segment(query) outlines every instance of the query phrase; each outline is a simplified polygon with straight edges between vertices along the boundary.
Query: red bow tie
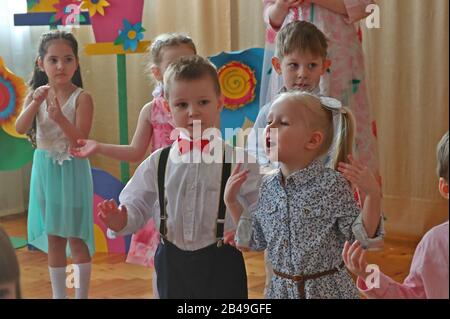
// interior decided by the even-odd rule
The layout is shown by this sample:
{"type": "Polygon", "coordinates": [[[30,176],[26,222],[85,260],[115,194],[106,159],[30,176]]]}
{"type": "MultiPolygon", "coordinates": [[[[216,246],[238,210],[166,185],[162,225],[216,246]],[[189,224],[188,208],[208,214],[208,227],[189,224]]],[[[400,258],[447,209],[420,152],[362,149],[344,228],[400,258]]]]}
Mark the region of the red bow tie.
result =
{"type": "Polygon", "coordinates": [[[190,152],[194,148],[195,148],[202,151],[205,151],[209,148],[205,147],[209,144],[209,140],[205,139],[197,140],[195,142],[191,140],[183,139],[179,137],[178,138],[178,146],[180,154],[184,154],[190,152]]]}

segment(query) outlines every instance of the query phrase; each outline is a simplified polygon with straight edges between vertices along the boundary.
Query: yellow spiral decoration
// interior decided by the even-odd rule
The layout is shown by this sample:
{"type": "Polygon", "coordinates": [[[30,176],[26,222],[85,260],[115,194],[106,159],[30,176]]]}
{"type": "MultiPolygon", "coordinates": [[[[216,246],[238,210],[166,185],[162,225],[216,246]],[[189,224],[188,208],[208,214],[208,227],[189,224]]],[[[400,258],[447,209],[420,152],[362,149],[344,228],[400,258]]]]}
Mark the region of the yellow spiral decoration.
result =
{"type": "Polygon", "coordinates": [[[221,67],[218,72],[219,81],[224,98],[224,107],[231,110],[236,110],[255,100],[256,78],[252,70],[246,65],[239,62],[233,61],[221,67]]]}

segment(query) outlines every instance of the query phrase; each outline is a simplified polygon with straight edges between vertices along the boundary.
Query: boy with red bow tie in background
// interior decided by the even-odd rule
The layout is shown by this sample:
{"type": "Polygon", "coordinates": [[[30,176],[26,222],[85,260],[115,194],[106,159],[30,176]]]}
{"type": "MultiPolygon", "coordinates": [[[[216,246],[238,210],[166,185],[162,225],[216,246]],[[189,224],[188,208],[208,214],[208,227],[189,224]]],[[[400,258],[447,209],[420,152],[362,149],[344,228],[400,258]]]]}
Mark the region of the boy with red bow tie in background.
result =
{"type": "MultiPolygon", "coordinates": [[[[121,203],[119,208],[113,200],[103,202],[99,206],[101,218],[108,227],[119,235],[129,234],[144,226],[147,220],[153,216],[159,223],[161,241],[155,254],[155,267],[157,275],[157,287],[160,298],[247,298],[247,281],[245,265],[241,252],[234,247],[223,243],[224,231],[233,230],[233,223],[223,201],[224,189],[230,173],[233,160],[238,154],[247,156],[245,152],[224,143],[217,135],[218,130],[214,128],[219,119],[222,103],[220,87],[215,67],[207,60],[198,56],[181,58],[169,66],[164,75],[165,96],[173,121],[180,132],[177,140],[169,147],[157,150],[139,166],[134,175],[123,190],[119,198],[121,203]]],[[[246,168],[242,173],[248,176],[239,193],[239,198],[248,215],[256,209],[260,182],[259,168],[254,159],[247,158],[246,168]]]]}

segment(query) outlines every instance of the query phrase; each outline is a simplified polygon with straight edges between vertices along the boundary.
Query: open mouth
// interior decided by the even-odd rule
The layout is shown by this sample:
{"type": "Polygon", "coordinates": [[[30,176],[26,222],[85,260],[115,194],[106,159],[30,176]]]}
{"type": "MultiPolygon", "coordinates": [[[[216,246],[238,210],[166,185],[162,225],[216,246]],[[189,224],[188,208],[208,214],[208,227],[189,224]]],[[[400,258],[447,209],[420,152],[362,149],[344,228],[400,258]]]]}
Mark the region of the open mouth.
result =
{"type": "Polygon", "coordinates": [[[265,143],[266,149],[270,151],[271,148],[272,150],[275,146],[275,144],[273,140],[271,139],[269,134],[267,134],[265,139],[265,143]]]}

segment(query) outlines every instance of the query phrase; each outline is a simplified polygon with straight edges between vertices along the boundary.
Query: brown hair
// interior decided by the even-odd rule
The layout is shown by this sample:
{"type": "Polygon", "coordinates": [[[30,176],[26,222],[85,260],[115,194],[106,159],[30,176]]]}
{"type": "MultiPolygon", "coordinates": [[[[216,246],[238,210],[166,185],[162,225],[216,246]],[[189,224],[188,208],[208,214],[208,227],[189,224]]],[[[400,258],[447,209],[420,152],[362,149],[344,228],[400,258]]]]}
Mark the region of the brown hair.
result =
{"type": "Polygon", "coordinates": [[[158,65],[161,63],[162,57],[162,53],[163,49],[170,47],[175,47],[183,44],[189,46],[193,50],[194,54],[198,54],[197,53],[196,47],[192,39],[188,36],[183,34],[177,33],[167,33],[158,35],[152,44],[149,49],[149,66],[154,65],[152,64],[158,65]]]}
{"type": "Polygon", "coordinates": [[[443,136],[439,142],[437,146],[437,173],[439,177],[444,179],[448,184],[449,178],[449,132],[447,131],[443,136]]]}
{"type": "Polygon", "coordinates": [[[313,24],[306,21],[294,21],[284,26],[278,33],[276,39],[276,43],[275,56],[280,59],[282,59],[287,55],[295,51],[304,52],[309,52],[315,56],[319,56],[326,60],[327,55],[328,45],[325,35],[313,24]]]}
{"type": "Polygon", "coordinates": [[[205,58],[196,55],[192,56],[179,58],[178,60],[168,66],[164,75],[164,94],[166,99],[169,99],[169,94],[171,85],[174,81],[187,80],[187,81],[200,79],[205,76],[209,76],[213,83],[217,95],[221,95],[221,90],[216,68],[210,61],[205,58]]]}
{"type": "MultiPolygon", "coordinates": [[[[20,273],[18,260],[11,242],[9,237],[2,227],[0,225],[0,284],[4,284],[12,282],[16,282],[16,298],[21,298],[20,287],[20,273]]],[[[0,294],[0,299],[2,297],[0,294]]]]}

